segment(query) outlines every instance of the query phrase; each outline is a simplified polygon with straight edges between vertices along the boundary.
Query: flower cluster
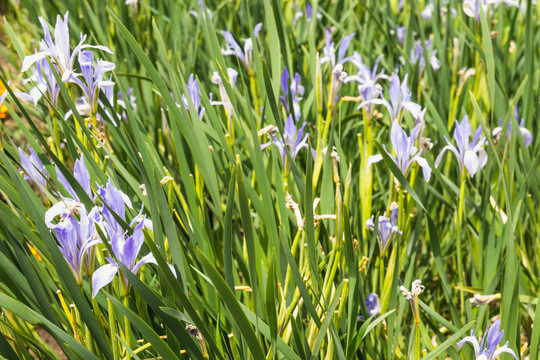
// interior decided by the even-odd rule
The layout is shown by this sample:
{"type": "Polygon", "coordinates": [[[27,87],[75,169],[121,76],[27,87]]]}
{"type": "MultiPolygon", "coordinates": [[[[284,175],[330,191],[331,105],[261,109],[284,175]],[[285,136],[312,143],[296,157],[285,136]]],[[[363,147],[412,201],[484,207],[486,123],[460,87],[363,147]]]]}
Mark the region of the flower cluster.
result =
{"type": "MultiPolygon", "coordinates": [[[[71,50],[68,21],[68,12],[63,18],[58,15],[54,31],[54,41],[49,30],[49,26],[43,18],[39,17],[44,33],[44,38],[39,42],[40,50],[24,58],[21,71],[25,72],[32,69],[33,74],[23,82],[35,85],[22,99],[33,101],[35,105],[44,96],[51,111],[58,105],[59,89],[55,74],[58,74],[63,82],[76,84],[83,95],[75,99],[77,111],[88,117],[99,118],[104,125],[104,120],[98,112],[100,106],[108,114],[103,103],[99,99],[100,91],[105,94],[111,104],[113,99],[113,88],[115,84],[110,78],[106,78],[106,74],[115,69],[114,63],[100,59],[96,60],[93,52],[85,49],[100,50],[112,54],[110,48],[100,45],[93,45],[85,44],[86,36],[81,33],[80,41],[75,48],[71,50]]],[[[70,109],[63,118],[68,119],[72,114],[70,109]]],[[[117,125],[113,117],[109,116],[113,124],[117,125]]],[[[126,107],[125,102],[121,101],[120,106],[126,107]]]]}

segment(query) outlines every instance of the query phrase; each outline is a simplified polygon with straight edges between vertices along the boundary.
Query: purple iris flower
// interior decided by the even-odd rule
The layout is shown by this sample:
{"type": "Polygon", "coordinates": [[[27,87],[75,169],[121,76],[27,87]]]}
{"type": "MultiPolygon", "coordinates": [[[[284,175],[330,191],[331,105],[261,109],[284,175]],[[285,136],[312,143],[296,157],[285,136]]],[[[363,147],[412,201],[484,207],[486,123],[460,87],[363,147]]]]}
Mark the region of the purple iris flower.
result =
{"type": "MultiPolygon", "coordinates": [[[[99,59],[97,62],[95,68],[93,62],[94,56],[91,51],[82,51],[79,56],[79,62],[84,82],[79,79],[80,74],[78,74],[70,70],[64,72],[62,79],[65,82],[69,82],[77,84],[83,92],[85,101],[85,104],[81,106],[77,106],[77,110],[85,114],[94,116],[98,111],[99,101],[98,103],[100,89],[114,86],[114,82],[107,80],[103,80],[105,73],[112,71],[115,67],[114,63],[99,59]]],[[[69,116],[67,113],[65,117],[69,116]]]]}
{"type": "Polygon", "coordinates": [[[94,207],[88,214],[82,204],[79,212],[80,218],[78,221],[72,214],[68,215],[65,219],[53,227],[57,238],[59,242],[59,247],[79,285],[83,284],[83,268],[90,275],[93,270],[94,264],[94,256],[93,247],[101,241],[97,235],[96,224],[100,221],[99,216],[99,207],[94,207]]]}
{"type": "Polygon", "coordinates": [[[486,330],[480,344],[478,341],[473,331],[471,329],[471,334],[460,341],[457,344],[459,351],[468,341],[474,347],[476,360],[493,360],[497,358],[503,353],[507,353],[513,356],[517,360],[518,358],[512,349],[508,348],[508,341],[505,345],[498,347],[504,335],[504,330],[499,332],[500,328],[500,320],[497,320],[488,330],[488,326],[486,326],[486,330]]]}
{"type": "MultiPolygon", "coordinates": [[[[226,31],[222,31],[222,35],[227,43],[226,49],[222,49],[222,54],[225,56],[232,55],[237,57],[244,65],[249,72],[252,71],[252,59],[253,43],[251,38],[243,39],[244,43],[244,49],[241,48],[234,38],[230,32],[226,31]]],[[[260,31],[262,27],[262,23],[258,23],[253,29],[254,37],[257,38],[260,31]]]]}
{"type": "Polygon", "coordinates": [[[29,147],[30,154],[29,156],[19,147],[19,152],[21,164],[25,173],[24,178],[33,182],[38,186],[39,190],[43,193],[47,186],[47,181],[48,173],[45,167],[33,148],[29,147]]]}
{"type": "Polygon", "coordinates": [[[120,224],[117,221],[112,212],[119,216],[122,220],[126,221],[125,212],[125,206],[132,208],[131,201],[128,196],[118,189],[113,185],[110,178],[105,188],[101,187],[98,189],[98,193],[101,197],[106,205],[102,207],[102,213],[107,226],[107,231],[111,238],[120,236],[124,234],[124,230],[120,224]]]}
{"type": "MultiPolygon", "coordinates": [[[[406,176],[411,166],[416,162],[422,169],[425,180],[429,181],[431,173],[431,168],[427,162],[422,156],[423,150],[418,148],[417,145],[420,139],[423,125],[420,121],[412,130],[409,137],[401,127],[397,121],[394,121],[392,125],[391,134],[391,140],[395,154],[395,156],[391,153],[387,151],[385,146],[383,145],[384,149],[405,176],[406,176]]],[[[374,163],[381,161],[383,158],[381,154],[379,154],[368,157],[367,170],[374,163]]]]}
{"type": "Polygon", "coordinates": [[[421,111],[421,106],[411,101],[412,94],[407,85],[408,75],[407,73],[401,83],[398,74],[392,73],[391,82],[389,90],[390,103],[385,99],[375,99],[364,102],[358,106],[360,108],[368,104],[381,104],[386,106],[390,113],[392,120],[400,121],[403,114],[403,109],[409,111],[414,118],[418,118],[421,111]]]}
{"type": "Polygon", "coordinates": [[[343,69],[343,64],[339,63],[333,68],[329,96],[329,102],[332,106],[336,104],[338,100],[338,94],[340,89],[342,85],[348,77],[347,73],[343,69]]]}
{"type": "Polygon", "coordinates": [[[40,41],[40,52],[24,57],[21,72],[27,71],[33,64],[42,59],[49,57],[58,67],[62,74],[67,71],[73,71],[75,59],[81,50],[88,48],[95,48],[112,54],[111,50],[104,46],[97,45],[95,46],[83,44],[87,36],[81,33],[81,39],[79,43],[71,53],[68,20],[68,13],[67,11],[63,19],[58,15],[54,33],[55,37],[54,41],[52,40],[48,25],[42,17],[38,17],[44,31],[45,38],[40,41]]]}
{"type": "MultiPolygon", "coordinates": [[[[125,220],[125,206],[131,207],[131,203],[128,197],[114,186],[109,178],[106,188],[100,188],[99,191],[104,203],[108,206],[103,206],[102,211],[104,222],[104,226],[109,237],[112,250],[117,260],[127,267],[132,273],[136,274],[143,265],[149,263],[157,264],[154,256],[150,253],[144,256],[137,262],[137,258],[140,252],[144,239],[143,226],[152,229],[151,225],[142,214],[142,208],[140,214],[133,219],[130,226],[136,225],[132,235],[128,234],[117,221],[112,212],[116,213],[121,219],[125,220]]],[[[99,290],[111,282],[118,271],[122,272],[119,265],[112,256],[107,258],[108,263],[102,266],[94,272],[92,279],[93,293],[94,298],[99,290]]],[[[129,291],[129,283],[125,274],[121,274],[121,278],[122,289],[126,295],[129,291]]]]}
{"type": "Polygon", "coordinates": [[[446,145],[436,159],[435,166],[438,167],[443,156],[446,151],[449,150],[453,152],[458,160],[461,174],[463,175],[466,168],[472,177],[474,177],[475,173],[486,165],[488,157],[486,152],[483,147],[485,142],[485,137],[480,138],[482,131],[481,127],[476,128],[472,141],[469,141],[472,130],[467,114],[460,123],[456,121],[456,124],[454,132],[454,138],[457,144],[457,148],[451,143],[449,139],[445,136],[448,145],[446,145]]]}
{"type": "Polygon", "coordinates": [[[333,69],[339,64],[343,64],[350,60],[350,57],[345,58],[345,55],[355,34],[355,33],[350,34],[345,36],[342,40],[338,48],[337,53],[337,59],[336,56],[335,44],[332,40],[332,34],[330,28],[326,28],[325,35],[325,46],[323,50],[323,56],[320,60],[320,64],[322,64],[329,61],[333,69]]]}
{"type": "MultiPolygon", "coordinates": [[[[190,74],[187,86],[188,94],[193,104],[196,111],[198,111],[199,119],[203,119],[202,118],[205,112],[205,108],[201,106],[200,90],[198,84],[197,80],[194,78],[194,74],[190,74]]],[[[184,93],[182,96],[182,101],[186,110],[190,111],[189,110],[188,99],[184,93]]]]}
{"type": "Polygon", "coordinates": [[[395,31],[396,33],[396,35],[400,44],[403,44],[405,40],[406,34],[406,28],[403,26],[397,26],[395,31]]]}
{"type": "MultiPolygon", "coordinates": [[[[95,195],[92,194],[90,176],[85,163],[84,156],[85,155],[81,155],[80,159],[76,159],[74,166],[74,171],[73,173],[74,177],[81,186],[86,193],[91,199],[95,199],[95,195]]],[[[73,189],[69,183],[60,170],[56,167],[58,181],[63,185],[66,190],[72,197],[75,201],[81,202],[80,198],[73,189]]]]}
{"type": "Polygon", "coordinates": [[[261,145],[261,148],[265,148],[272,143],[279,149],[282,157],[283,164],[286,164],[287,156],[287,152],[290,152],[291,159],[294,160],[302,148],[308,148],[307,141],[309,136],[309,132],[304,134],[304,130],[307,123],[304,121],[299,129],[293,118],[292,114],[289,114],[284,126],[284,133],[281,139],[277,139],[273,134],[273,139],[271,143],[266,143],[261,145]]]}
{"type": "MultiPolygon", "coordinates": [[[[410,51],[410,62],[413,64],[419,64],[419,72],[421,73],[424,71],[426,63],[424,48],[418,39],[414,44],[410,51]]],[[[431,50],[433,44],[431,39],[428,39],[425,43],[425,49],[430,53],[430,57],[429,62],[434,71],[437,71],[441,66],[441,62],[436,56],[438,50],[431,50]]]]}
{"type": "MultiPolygon", "coordinates": [[[[517,105],[515,108],[515,120],[518,125],[520,133],[523,136],[526,147],[530,145],[533,139],[532,133],[524,127],[524,121],[523,117],[519,122],[519,115],[517,105]]],[[[502,129],[503,123],[502,119],[499,119],[500,126],[495,128],[492,132],[492,136],[499,140],[501,132],[502,134],[502,129]]],[[[507,127],[506,134],[507,139],[511,139],[511,133],[512,123],[510,122],[507,127]]],[[[517,134],[517,128],[514,133],[517,134]]]]}
{"type": "MultiPolygon", "coordinates": [[[[378,235],[377,239],[379,240],[380,251],[383,255],[388,245],[393,238],[395,234],[402,234],[397,225],[398,217],[398,207],[396,207],[391,212],[390,219],[385,216],[379,216],[377,229],[378,235]]],[[[371,218],[366,221],[367,228],[374,232],[375,228],[374,217],[372,214],[371,218]]]]}
{"type": "MultiPolygon", "coordinates": [[[[214,72],[211,81],[219,86],[219,90],[221,101],[211,101],[211,105],[220,105],[224,106],[229,119],[232,115],[233,107],[222,80],[218,72],[214,72]]],[[[231,68],[227,68],[227,71],[229,79],[228,80],[231,86],[234,87],[238,75],[237,71],[231,68]]]]}
{"type": "MultiPolygon", "coordinates": [[[[145,225],[144,217],[136,226],[131,236],[128,236],[126,232],[119,233],[114,229],[109,231],[110,223],[106,221],[105,226],[109,235],[112,250],[116,258],[134,274],[136,274],[144,264],[150,263],[157,264],[157,263],[152,253],[149,253],[137,261],[144,239],[143,228],[145,225]]],[[[96,296],[99,290],[110,283],[119,270],[121,274],[120,278],[124,294],[129,294],[129,283],[126,275],[122,273],[119,265],[112,256],[105,259],[110,263],[101,266],[93,273],[92,280],[92,297],[96,296]]]]}
{"type": "Polygon", "coordinates": [[[380,313],[381,308],[380,310],[379,298],[377,294],[373,293],[369,294],[365,301],[368,316],[370,317],[373,316],[377,317],[380,313]]]}
{"type": "Polygon", "coordinates": [[[301,115],[299,103],[302,99],[305,90],[303,86],[300,85],[300,74],[295,72],[295,77],[291,79],[290,87],[289,84],[290,75],[287,67],[285,65],[281,78],[281,85],[284,96],[280,96],[280,100],[285,109],[287,114],[291,114],[289,103],[289,92],[292,98],[294,114],[295,121],[298,121],[301,115]]]}
{"type": "MultiPolygon", "coordinates": [[[[70,215],[77,214],[81,211],[81,206],[82,206],[80,198],[69,183],[58,167],[56,167],[57,180],[62,184],[71,197],[66,197],[60,194],[61,200],[46,211],[45,216],[45,223],[50,228],[55,228],[55,225],[51,222],[58,216],[64,218],[70,215]]],[[[75,160],[73,176],[90,198],[95,202],[96,196],[92,194],[90,176],[85,163],[84,157],[82,154],[80,159],[75,160]]]]}
{"type": "MultiPolygon", "coordinates": [[[[53,107],[57,107],[58,98],[60,90],[55,78],[52,70],[48,63],[47,59],[41,59],[36,62],[33,75],[24,81],[25,84],[31,82],[35,84],[35,87],[30,90],[29,95],[36,106],[40,98],[44,95],[49,100],[53,107]]],[[[56,72],[60,72],[57,66],[53,64],[56,72]]]]}
{"type": "Polygon", "coordinates": [[[359,53],[355,52],[350,61],[358,68],[358,72],[356,75],[348,76],[344,82],[356,81],[359,83],[358,88],[363,101],[360,107],[365,107],[369,118],[372,114],[374,105],[371,101],[379,98],[382,92],[382,86],[377,83],[380,79],[391,79],[386,75],[384,73],[384,68],[381,72],[377,72],[379,63],[383,55],[380,55],[376,60],[372,69],[364,63],[362,57],[359,53]]]}
{"type": "Polygon", "coordinates": [[[384,55],[378,56],[372,68],[365,64],[362,57],[358,52],[354,52],[353,56],[350,58],[350,62],[351,62],[357,67],[358,71],[357,75],[353,75],[349,76],[345,82],[348,82],[354,80],[360,83],[370,80],[373,82],[377,82],[380,79],[390,80],[390,77],[385,74],[385,70],[383,68],[379,73],[379,64],[384,55]]]}
{"type": "MultiPolygon", "coordinates": [[[[293,9],[297,9],[296,10],[293,20],[293,27],[298,21],[298,20],[304,16],[304,13],[300,7],[296,7],[293,2],[293,9]]],[[[313,12],[312,6],[310,4],[306,4],[305,7],[305,15],[308,22],[311,22],[312,18],[313,12]]],[[[316,13],[316,18],[320,20],[322,18],[322,14],[320,10],[316,13]]]]}

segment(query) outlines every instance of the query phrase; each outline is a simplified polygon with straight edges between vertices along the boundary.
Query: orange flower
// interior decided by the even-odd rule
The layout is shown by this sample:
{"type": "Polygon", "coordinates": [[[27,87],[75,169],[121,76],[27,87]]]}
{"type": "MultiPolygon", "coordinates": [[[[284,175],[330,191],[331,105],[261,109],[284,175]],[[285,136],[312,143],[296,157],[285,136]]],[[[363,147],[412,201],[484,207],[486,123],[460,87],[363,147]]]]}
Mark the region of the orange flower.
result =
{"type": "Polygon", "coordinates": [[[36,258],[38,261],[42,261],[42,259],[35,246],[31,245],[32,244],[27,244],[31,252],[36,258]]]}

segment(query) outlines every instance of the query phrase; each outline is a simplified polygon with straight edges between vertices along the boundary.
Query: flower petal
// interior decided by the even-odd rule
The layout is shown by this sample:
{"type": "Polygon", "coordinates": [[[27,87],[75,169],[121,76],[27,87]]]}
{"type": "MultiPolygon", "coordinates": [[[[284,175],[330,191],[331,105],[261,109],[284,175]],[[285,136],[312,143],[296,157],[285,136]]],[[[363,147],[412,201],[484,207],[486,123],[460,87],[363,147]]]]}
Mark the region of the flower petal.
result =
{"type": "Polygon", "coordinates": [[[474,174],[478,171],[480,162],[478,157],[474,151],[466,150],[464,156],[464,164],[463,164],[465,167],[469,172],[472,178],[473,176],[474,178],[474,174]]]}
{"type": "Polygon", "coordinates": [[[99,290],[111,282],[118,271],[118,266],[111,264],[107,264],[102,266],[93,273],[92,280],[92,297],[94,298],[99,290]]]}
{"type": "Polygon", "coordinates": [[[415,159],[418,164],[422,167],[424,177],[426,181],[429,181],[431,174],[432,169],[431,168],[425,159],[421,157],[419,157],[415,159]]]}
{"type": "Polygon", "coordinates": [[[370,168],[371,164],[376,163],[382,160],[383,158],[384,157],[380,154],[376,154],[378,155],[373,155],[368,158],[366,169],[366,173],[368,173],[370,168]]]}

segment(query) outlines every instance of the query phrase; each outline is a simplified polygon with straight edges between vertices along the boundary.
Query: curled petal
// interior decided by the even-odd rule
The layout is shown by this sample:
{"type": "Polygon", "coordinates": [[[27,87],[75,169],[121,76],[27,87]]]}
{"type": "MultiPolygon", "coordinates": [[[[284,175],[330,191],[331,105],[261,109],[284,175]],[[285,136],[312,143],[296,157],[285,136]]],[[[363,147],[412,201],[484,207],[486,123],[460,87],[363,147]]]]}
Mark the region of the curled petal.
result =
{"type": "Polygon", "coordinates": [[[423,174],[426,181],[429,181],[431,174],[432,169],[431,168],[425,159],[421,157],[419,157],[415,159],[418,164],[422,167],[423,174]]]}
{"type": "Polygon", "coordinates": [[[448,150],[452,151],[459,160],[459,154],[457,150],[453,145],[449,144],[444,147],[443,148],[440,153],[437,157],[435,161],[435,167],[437,168],[439,165],[445,152],[448,150]]]}
{"type": "MultiPolygon", "coordinates": [[[[132,271],[135,275],[144,264],[151,263],[157,265],[157,262],[153,254],[151,253],[149,253],[139,260],[133,268],[132,271]]],[[[172,272],[175,273],[175,271],[172,272]]]]}
{"type": "Polygon", "coordinates": [[[118,271],[117,265],[111,264],[107,264],[102,266],[93,273],[92,280],[92,297],[94,298],[100,289],[107,285],[111,282],[118,271]]]}
{"type": "Polygon", "coordinates": [[[493,359],[495,359],[503,353],[507,353],[511,355],[517,360],[519,360],[517,356],[514,352],[513,350],[508,347],[508,341],[505,345],[500,347],[493,353],[492,358],[493,359]]]}
{"type": "Polygon", "coordinates": [[[45,52],[39,52],[34,54],[26,56],[23,61],[21,72],[24,72],[28,70],[33,65],[38,61],[44,58],[45,58],[46,54],[45,52]]]}
{"type": "Polygon", "coordinates": [[[54,228],[55,226],[52,222],[56,216],[64,214],[67,207],[67,203],[63,201],[60,201],[47,210],[45,214],[45,223],[48,228],[54,228]]]}
{"type": "Polygon", "coordinates": [[[474,335],[474,333],[475,332],[471,331],[471,335],[466,337],[457,343],[458,350],[462,350],[460,349],[468,342],[472,344],[474,348],[476,354],[479,354],[480,352],[480,344],[479,344],[477,339],[474,335]]]}
{"type": "Polygon", "coordinates": [[[376,163],[382,160],[383,158],[384,157],[380,154],[376,154],[378,155],[369,156],[366,168],[366,173],[368,173],[370,168],[371,164],[376,163]]]}
{"type": "Polygon", "coordinates": [[[526,147],[528,147],[531,143],[533,139],[532,133],[527,129],[523,127],[521,127],[520,130],[522,136],[523,136],[526,147]]]}

